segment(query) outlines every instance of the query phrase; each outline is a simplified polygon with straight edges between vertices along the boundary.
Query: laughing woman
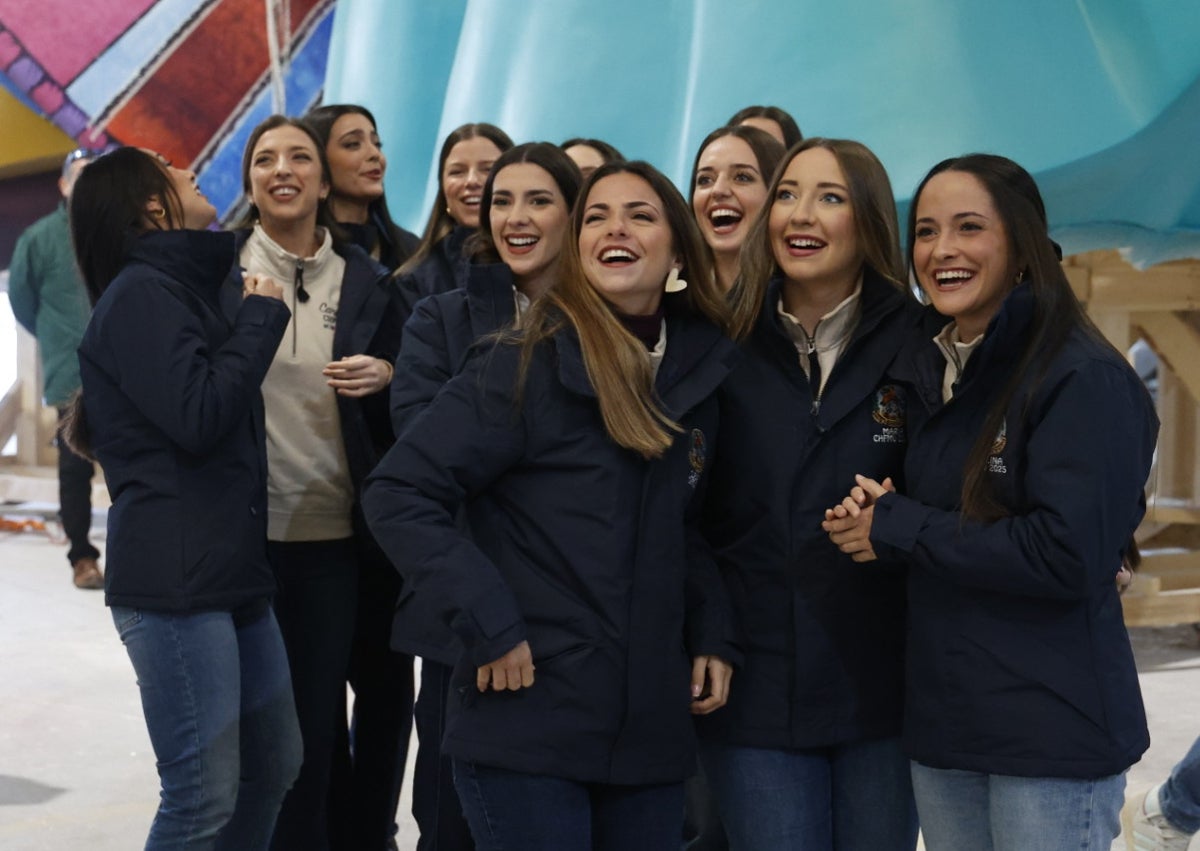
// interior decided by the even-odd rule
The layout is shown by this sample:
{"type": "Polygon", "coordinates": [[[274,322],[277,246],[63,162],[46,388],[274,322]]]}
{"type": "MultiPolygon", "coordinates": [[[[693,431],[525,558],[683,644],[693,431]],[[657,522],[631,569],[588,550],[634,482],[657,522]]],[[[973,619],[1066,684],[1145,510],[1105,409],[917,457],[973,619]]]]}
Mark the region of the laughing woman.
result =
{"type": "Polygon", "coordinates": [[[691,184],[691,204],[701,232],[713,255],[718,284],[723,291],[731,289],[740,269],[739,256],[748,231],[768,197],[768,186],[785,151],[777,140],[765,132],[749,126],[721,127],[708,135],[700,145],[693,168],[691,184]]]}
{"type": "MultiPolygon", "coordinates": [[[[275,606],[288,650],[305,753],[302,770],[281,811],[272,847],[284,851],[384,847],[394,816],[380,804],[366,820],[347,783],[336,784],[330,799],[331,771],[345,763],[346,687],[358,598],[357,588],[365,559],[384,559],[363,523],[358,497],[362,481],[392,441],[386,394],[399,341],[398,311],[387,274],[355,245],[335,245],[328,218],[329,170],[318,138],[305,122],[274,115],[251,132],[243,160],[243,182],[251,207],[239,236],[241,266],[280,278],[294,315],[264,383],[268,463],[268,552],[280,586],[275,606]]],[[[373,757],[395,767],[397,744],[381,745],[373,757]]],[[[386,779],[367,791],[388,801],[393,793],[386,779]]]]}
{"type": "Polygon", "coordinates": [[[898,741],[903,694],[904,576],[896,563],[867,574],[833,546],[821,529],[825,507],[845,491],[845,482],[862,468],[881,478],[897,476],[903,463],[906,403],[887,373],[919,311],[904,283],[894,202],[887,174],[874,154],[857,142],[811,138],[791,149],[746,240],[740,277],[730,294],[737,338],[743,341],[744,359],[720,391],[722,428],[705,515],[705,531],[715,551],[745,636],[745,664],[726,710],[701,721],[703,764],[733,851],[799,847],[816,851],[912,851],[917,839],[908,765],[898,741]]]}
{"type": "Polygon", "coordinates": [[[1135,667],[1114,578],[1145,507],[1144,492],[1158,425],[1150,398],[1132,368],[1087,319],[1060,266],[1037,185],[1024,169],[1003,157],[976,154],[944,161],[932,169],[916,192],[909,220],[910,267],[932,306],[897,371],[909,389],[909,444],[901,494],[866,476],[825,522],[835,542],[871,571],[880,557],[898,557],[908,564],[910,612],[904,736],[926,847],[934,851],[966,849],[1109,849],[1118,832],[1126,770],[1147,749],[1148,736],[1135,667]]]}
{"type": "Polygon", "coordinates": [[[734,650],[718,579],[688,569],[693,540],[687,523],[717,427],[714,390],[729,369],[734,347],[723,335],[725,310],[687,204],[666,178],[645,163],[605,164],[591,176],[575,209],[557,284],[530,307],[519,330],[480,351],[411,424],[374,474],[365,499],[373,530],[431,612],[454,631],[461,651],[452,675],[451,708],[443,748],[453,758],[456,787],[479,849],[679,849],[684,779],[695,763],[690,712],[707,713],[724,703],[734,650]],[[460,531],[454,509],[463,504],[472,535],[460,531]]]}
{"type": "Polygon", "coordinates": [[[236,259],[232,236],[205,231],[217,214],[195,185],[195,175],[143,150],[122,147],[87,164],[75,185],[69,211],[76,255],[95,309],[79,350],[86,443],[102,465],[113,501],[109,519],[106,601],[135,670],[161,782],[160,804],[144,848],[263,851],[268,845],[280,804],[298,769],[301,749],[285,650],[269,601],[275,587],[266,553],[266,495],[260,386],[288,321],[278,283],[252,274],[238,281],[232,323],[223,317],[218,294],[236,259]]]}
{"type": "MultiPolygon", "coordinates": [[[[519,320],[531,303],[557,280],[562,247],[569,233],[570,214],[582,181],[577,167],[561,149],[547,143],[530,143],[507,150],[496,162],[484,187],[481,206],[481,229],[465,287],[422,300],[405,326],[392,387],[392,417],[397,435],[421,412],[457,371],[475,341],[519,320]]],[[[423,600],[409,594],[396,614],[395,644],[422,656],[420,696],[415,714],[419,740],[413,792],[413,812],[422,835],[417,848],[447,851],[473,847],[452,780],[450,760],[440,755],[451,667],[457,656],[455,635],[443,626],[423,625],[423,600]]]]}

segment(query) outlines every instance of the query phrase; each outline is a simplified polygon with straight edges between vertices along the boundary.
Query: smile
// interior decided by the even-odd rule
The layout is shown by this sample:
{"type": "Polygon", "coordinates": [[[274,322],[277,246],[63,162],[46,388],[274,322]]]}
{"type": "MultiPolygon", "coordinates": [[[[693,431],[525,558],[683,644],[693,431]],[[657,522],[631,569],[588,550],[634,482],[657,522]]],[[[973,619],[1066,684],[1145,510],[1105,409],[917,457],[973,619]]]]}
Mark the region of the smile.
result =
{"type": "Polygon", "coordinates": [[[622,248],[610,248],[602,251],[599,258],[601,263],[607,265],[625,265],[634,262],[639,258],[629,250],[622,248]]]}
{"type": "Polygon", "coordinates": [[[743,216],[741,212],[729,207],[718,207],[711,210],[708,215],[710,221],[715,231],[722,234],[732,232],[742,220],[743,216]]]}

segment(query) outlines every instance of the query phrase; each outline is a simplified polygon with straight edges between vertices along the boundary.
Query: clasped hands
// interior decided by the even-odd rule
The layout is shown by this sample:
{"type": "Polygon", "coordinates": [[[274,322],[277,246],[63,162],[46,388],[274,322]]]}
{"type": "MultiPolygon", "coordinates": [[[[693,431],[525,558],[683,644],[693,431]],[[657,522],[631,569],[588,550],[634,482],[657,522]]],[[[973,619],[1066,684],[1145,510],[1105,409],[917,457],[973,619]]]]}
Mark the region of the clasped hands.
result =
{"type": "Polygon", "coordinates": [[[895,487],[890,477],[884,479],[882,483],[862,475],[855,475],[856,484],[842,502],[826,510],[822,528],[829,536],[831,541],[843,552],[849,554],[855,562],[869,562],[877,558],[870,541],[870,537],[875,501],[888,492],[895,492],[895,487]]]}

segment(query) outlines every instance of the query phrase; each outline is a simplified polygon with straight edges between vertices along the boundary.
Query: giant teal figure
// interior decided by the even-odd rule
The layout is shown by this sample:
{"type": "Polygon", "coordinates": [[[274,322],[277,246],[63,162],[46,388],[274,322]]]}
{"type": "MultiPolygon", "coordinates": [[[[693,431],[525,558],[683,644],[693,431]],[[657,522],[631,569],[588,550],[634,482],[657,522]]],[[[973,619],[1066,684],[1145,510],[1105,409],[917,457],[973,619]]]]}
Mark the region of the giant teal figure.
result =
{"type": "Polygon", "coordinates": [[[846,0],[522,0],[339,0],[329,58],[325,100],[366,102],[377,114],[392,164],[388,177],[389,205],[408,226],[420,227],[434,188],[433,166],[441,138],[460,122],[482,120],[498,123],[518,141],[592,135],[609,140],[630,156],[649,159],[681,183],[687,180],[694,151],[702,137],[744,104],[771,103],[790,110],[806,134],[855,138],[872,147],[887,166],[899,198],[908,197],[923,172],[940,159],[970,151],[990,151],[1013,157],[1036,174],[1045,193],[1054,230],[1069,252],[1104,246],[1128,247],[1140,264],[1200,254],[1200,8],[1196,0],[1028,0],[967,4],[954,0],[846,0]]]}

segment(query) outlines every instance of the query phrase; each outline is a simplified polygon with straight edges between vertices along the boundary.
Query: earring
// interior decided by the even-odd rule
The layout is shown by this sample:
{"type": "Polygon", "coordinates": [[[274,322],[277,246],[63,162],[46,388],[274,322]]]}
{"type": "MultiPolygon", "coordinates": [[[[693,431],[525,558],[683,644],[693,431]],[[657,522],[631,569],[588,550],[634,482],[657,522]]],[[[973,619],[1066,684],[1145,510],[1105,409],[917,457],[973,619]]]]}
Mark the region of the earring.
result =
{"type": "Polygon", "coordinates": [[[680,292],[686,289],[687,285],[687,281],[679,277],[679,268],[672,267],[665,282],[664,291],[668,293],[680,292]]]}
{"type": "Polygon", "coordinates": [[[155,209],[151,211],[151,215],[158,219],[164,219],[166,214],[164,209],[160,207],[155,209]]]}

